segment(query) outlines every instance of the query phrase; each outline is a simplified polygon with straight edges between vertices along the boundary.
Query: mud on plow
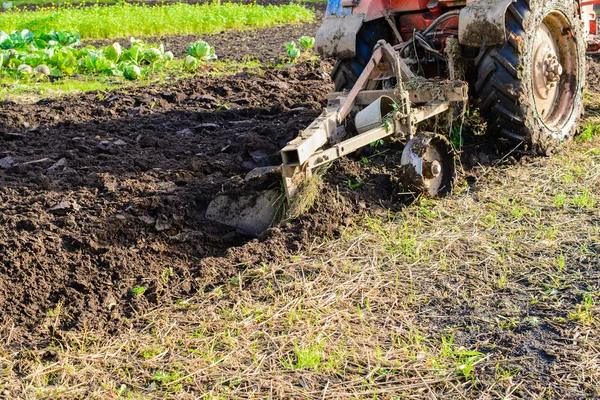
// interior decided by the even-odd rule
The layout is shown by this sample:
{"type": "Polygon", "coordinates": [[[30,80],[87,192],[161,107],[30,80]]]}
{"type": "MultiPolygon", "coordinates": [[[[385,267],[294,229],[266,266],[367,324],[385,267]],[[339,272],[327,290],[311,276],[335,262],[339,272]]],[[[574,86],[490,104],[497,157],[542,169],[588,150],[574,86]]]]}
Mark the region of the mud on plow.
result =
{"type": "MultiPolygon", "coordinates": [[[[455,150],[446,136],[420,130],[420,122],[445,114],[462,117],[468,100],[468,84],[460,80],[426,79],[415,75],[398,53],[398,48],[382,40],[377,43],[369,61],[351,89],[332,93],[328,97],[327,106],[321,115],[281,150],[282,166],[262,168],[251,171],[245,179],[249,183],[275,171],[280,172],[283,183],[282,187],[253,193],[236,192],[219,194],[210,204],[206,214],[209,219],[234,227],[242,233],[257,235],[284,217],[285,204],[291,204],[302,195],[302,186],[320,168],[341,157],[345,156],[382,139],[392,139],[405,143],[397,172],[406,192],[433,197],[447,194],[451,189],[455,173],[455,150]],[[383,89],[368,90],[376,86],[383,89]]],[[[460,65],[460,51],[450,51],[454,48],[450,42],[447,47],[449,74],[451,78],[456,76],[455,67],[460,65]]]]}

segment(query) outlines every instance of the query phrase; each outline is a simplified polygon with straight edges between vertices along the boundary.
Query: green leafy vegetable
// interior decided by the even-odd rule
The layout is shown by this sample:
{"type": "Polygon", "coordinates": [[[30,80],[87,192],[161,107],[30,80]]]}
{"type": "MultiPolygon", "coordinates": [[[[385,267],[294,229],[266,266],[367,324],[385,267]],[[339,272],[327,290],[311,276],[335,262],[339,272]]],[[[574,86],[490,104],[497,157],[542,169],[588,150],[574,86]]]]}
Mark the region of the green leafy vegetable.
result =
{"type": "Polygon", "coordinates": [[[305,51],[311,50],[315,46],[315,41],[314,37],[308,36],[303,36],[298,39],[301,48],[305,51]]]}
{"type": "Polygon", "coordinates": [[[103,52],[101,51],[88,50],[88,55],[83,60],[83,66],[89,71],[94,73],[103,74],[114,74],[116,68],[116,64],[104,57],[103,52]]]}
{"type": "Polygon", "coordinates": [[[138,66],[134,65],[128,65],[124,68],[123,73],[123,75],[125,79],[130,80],[136,80],[140,78],[142,74],[141,70],[138,66]]]}
{"type": "Polygon", "coordinates": [[[199,64],[198,60],[194,57],[190,55],[189,55],[185,58],[184,63],[184,67],[189,70],[194,70],[198,68],[199,64]]]}
{"type": "Polygon", "coordinates": [[[36,73],[41,75],[50,76],[51,72],[49,67],[45,65],[40,65],[36,67],[35,70],[36,73]]]}
{"type": "Polygon", "coordinates": [[[33,70],[31,66],[24,64],[22,64],[18,66],[17,71],[20,75],[31,75],[33,72],[33,70]]]}
{"type": "Polygon", "coordinates": [[[189,45],[187,50],[189,55],[194,57],[200,61],[208,61],[215,60],[217,57],[214,52],[214,48],[210,46],[207,42],[200,40],[189,45]]]}
{"type": "Polygon", "coordinates": [[[288,57],[293,61],[291,62],[295,62],[296,60],[300,55],[300,51],[297,47],[295,41],[294,43],[293,41],[286,44],[286,49],[288,57]]]}
{"type": "Polygon", "coordinates": [[[120,44],[118,43],[113,43],[113,44],[109,46],[104,49],[104,54],[107,59],[115,63],[118,63],[121,57],[122,53],[122,48],[120,44]]]}

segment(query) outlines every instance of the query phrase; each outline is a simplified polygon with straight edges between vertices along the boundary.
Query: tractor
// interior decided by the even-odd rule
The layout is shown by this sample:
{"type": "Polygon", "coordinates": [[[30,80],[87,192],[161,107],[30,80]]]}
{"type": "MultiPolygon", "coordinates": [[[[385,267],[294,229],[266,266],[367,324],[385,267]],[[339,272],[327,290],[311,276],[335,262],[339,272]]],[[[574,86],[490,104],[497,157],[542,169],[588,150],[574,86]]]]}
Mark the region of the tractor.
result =
{"type": "MultiPolygon", "coordinates": [[[[476,107],[487,123],[487,133],[496,140],[524,146],[532,153],[550,154],[574,136],[583,107],[583,94],[586,70],[586,38],[595,33],[596,17],[592,9],[595,0],[583,3],[573,0],[329,0],[324,21],[316,36],[316,47],[321,56],[337,60],[331,76],[336,90],[328,96],[327,106],[320,116],[282,149],[280,170],[288,202],[293,202],[301,193],[302,185],[316,169],[376,141],[391,137],[405,143],[398,171],[407,189],[419,195],[442,196],[450,191],[454,180],[456,151],[446,135],[427,131],[427,120],[449,114],[460,117],[468,107],[476,107]]],[[[209,205],[208,217],[254,234],[259,233],[271,224],[279,208],[276,191],[260,197],[222,194],[209,205]]]]}

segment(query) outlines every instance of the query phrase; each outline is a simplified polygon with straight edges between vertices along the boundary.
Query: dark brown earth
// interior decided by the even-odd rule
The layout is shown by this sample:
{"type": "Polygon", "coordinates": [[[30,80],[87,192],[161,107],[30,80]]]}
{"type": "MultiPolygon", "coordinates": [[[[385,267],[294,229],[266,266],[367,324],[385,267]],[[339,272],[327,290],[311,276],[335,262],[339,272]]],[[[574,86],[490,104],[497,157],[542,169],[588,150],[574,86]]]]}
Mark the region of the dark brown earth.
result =
{"type": "Polygon", "coordinates": [[[318,115],[325,95],[330,89],[328,75],[331,64],[320,62],[287,68],[268,70],[260,76],[241,73],[234,77],[198,78],[166,87],[146,88],[131,92],[89,93],[79,97],[45,101],[25,106],[4,102],[0,116],[0,156],[7,168],[0,170],[0,297],[0,323],[10,321],[35,336],[37,321],[60,303],[72,319],[65,329],[118,324],[131,313],[153,306],[165,298],[180,298],[203,288],[203,276],[228,275],[242,263],[271,259],[278,253],[300,247],[303,234],[282,235],[264,244],[255,241],[241,248],[249,239],[228,228],[207,221],[203,214],[211,198],[230,182],[255,167],[279,163],[278,150],[318,115]],[[160,276],[171,267],[181,283],[166,291],[160,284],[160,276]],[[130,290],[138,285],[151,288],[143,301],[129,301],[130,290]],[[210,257],[227,256],[230,261],[209,261],[210,257]],[[124,306],[111,312],[109,305],[114,301],[124,306]]]}

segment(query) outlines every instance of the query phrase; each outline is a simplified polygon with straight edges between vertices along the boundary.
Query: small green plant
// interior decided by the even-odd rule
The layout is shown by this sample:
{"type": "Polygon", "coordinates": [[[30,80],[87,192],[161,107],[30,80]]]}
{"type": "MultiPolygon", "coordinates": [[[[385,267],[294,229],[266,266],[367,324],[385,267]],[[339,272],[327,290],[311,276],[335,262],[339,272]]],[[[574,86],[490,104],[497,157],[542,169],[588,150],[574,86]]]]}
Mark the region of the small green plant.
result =
{"type": "Polygon", "coordinates": [[[352,183],[351,179],[348,179],[347,183],[349,188],[352,190],[354,190],[361,186],[364,183],[361,181],[357,181],[356,183],[352,183]]]}
{"type": "Polygon", "coordinates": [[[166,284],[169,280],[172,275],[173,277],[174,272],[173,267],[166,267],[163,271],[161,275],[161,281],[166,284]]]}
{"type": "Polygon", "coordinates": [[[464,139],[462,133],[462,128],[458,126],[453,126],[451,131],[450,140],[452,144],[455,149],[460,149],[463,147],[464,143],[464,139]]]}
{"type": "Polygon", "coordinates": [[[124,68],[123,73],[124,78],[128,80],[135,80],[139,79],[142,75],[142,71],[141,70],[138,66],[134,65],[129,65],[124,68]]]}
{"type": "Polygon", "coordinates": [[[199,61],[204,62],[216,60],[218,58],[215,54],[214,48],[206,42],[202,40],[199,40],[189,45],[187,49],[189,55],[195,58],[199,61]]]}
{"type": "Polygon", "coordinates": [[[104,56],[109,60],[115,63],[119,62],[123,53],[122,46],[118,43],[113,43],[112,45],[108,46],[103,50],[104,52],[104,56]]]}
{"type": "Polygon", "coordinates": [[[583,297],[583,301],[576,306],[576,311],[569,314],[568,317],[570,320],[581,323],[583,325],[592,325],[595,320],[592,309],[595,304],[592,294],[586,293],[583,297]]]}
{"type": "Polygon", "coordinates": [[[200,64],[198,61],[194,56],[188,55],[184,60],[184,66],[187,70],[192,71],[196,70],[199,66],[200,64]]]}
{"type": "Polygon", "coordinates": [[[383,139],[380,139],[370,143],[369,145],[370,147],[374,147],[383,146],[384,144],[385,143],[383,139]]]}
{"type": "Polygon", "coordinates": [[[590,122],[585,125],[578,139],[581,142],[589,142],[593,140],[600,132],[600,125],[593,123],[590,122]]]}
{"type": "Polygon", "coordinates": [[[557,258],[557,266],[560,272],[564,272],[566,265],[566,259],[563,253],[561,252],[557,258]]]}
{"type": "Polygon", "coordinates": [[[558,192],[560,193],[556,193],[554,197],[554,203],[557,208],[559,208],[563,207],[566,201],[567,197],[565,193],[563,192],[558,192]]]}
{"type": "Polygon", "coordinates": [[[299,345],[295,342],[293,351],[295,360],[295,362],[288,360],[282,362],[286,367],[294,369],[309,369],[317,371],[321,365],[323,358],[323,348],[319,339],[314,343],[299,345]]]}
{"type": "Polygon", "coordinates": [[[501,289],[505,288],[508,283],[508,278],[506,274],[504,273],[502,273],[498,279],[496,283],[497,288],[500,289],[501,289]]]}
{"type": "Polygon", "coordinates": [[[158,347],[150,347],[148,348],[142,348],[140,351],[140,355],[145,359],[151,359],[157,356],[163,352],[164,351],[162,348],[158,347]]]}
{"type": "Polygon", "coordinates": [[[581,193],[573,198],[573,205],[578,208],[593,208],[596,204],[596,199],[595,195],[591,193],[588,189],[584,189],[581,193]]]}
{"type": "Polygon", "coordinates": [[[393,121],[390,119],[385,119],[383,122],[383,126],[385,129],[388,134],[391,130],[393,126],[393,121]]]}
{"type": "Polygon", "coordinates": [[[453,347],[454,333],[448,338],[442,336],[442,343],[440,352],[441,358],[450,358],[454,361],[457,374],[467,380],[473,381],[475,380],[474,369],[477,362],[483,358],[484,354],[480,352],[460,349],[456,350],[453,347]]]}
{"type": "Polygon", "coordinates": [[[131,289],[131,293],[134,295],[138,296],[144,294],[147,289],[145,286],[139,286],[141,287],[136,287],[131,289]]]}
{"type": "Polygon", "coordinates": [[[171,392],[176,392],[180,391],[183,387],[183,381],[191,381],[192,377],[184,377],[182,373],[178,371],[174,370],[169,372],[158,371],[149,379],[159,384],[164,388],[171,392]]]}
{"type": "Polygon", "coordinates": [[[287,55],[292,63],[295,63],[298,58],[299,58],[301,53],[299,49],[297,47],[295,42],[293,41],[286,43],[285,47],[287,55]]]}
{"type": "Polygon", "coordinates": [[[315,38],[310,36],[301,36],[298,41],[300,46],[304,52],[306,52],[310,50],[314,47],[315,43],[315,38]]]}

